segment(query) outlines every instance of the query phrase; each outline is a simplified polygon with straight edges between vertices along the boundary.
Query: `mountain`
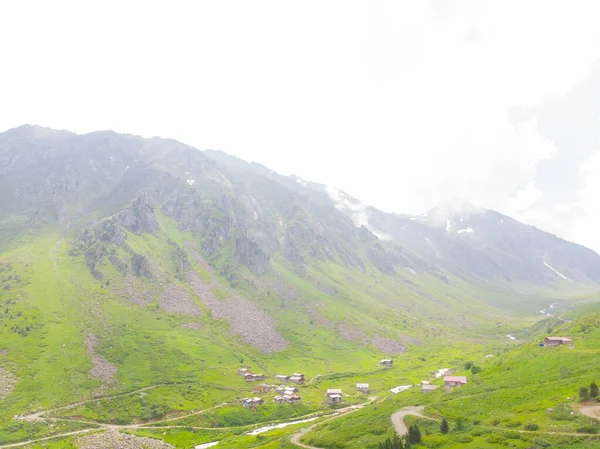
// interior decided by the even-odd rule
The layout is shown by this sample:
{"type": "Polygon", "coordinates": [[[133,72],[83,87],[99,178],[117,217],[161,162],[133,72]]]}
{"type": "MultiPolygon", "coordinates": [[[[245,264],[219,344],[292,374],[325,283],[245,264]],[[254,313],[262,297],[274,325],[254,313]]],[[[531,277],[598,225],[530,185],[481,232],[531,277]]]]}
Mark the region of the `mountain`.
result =
{"type": "Polygon", "coordinates": [[[411,216],[385,213],[368,206],[342,192],[329,189],[333,201],[337,203],[339,209],[355,221],[367,227],[382,240],[394,242],[452,273],[465,279],[496,283],[500,282],[504,287],[522,291],[527,285],[542,286],[577,291],[589,287],[594,290],[600,282],[600,257],[592,250],[567,241],[494,211],[488,210],[455,200],[446,201],[421,215],[411,216]]]}
{"type": "MultiPolygon", "coordinates": [[[[467,352],[509,344],[506,334],[515,333],[541,318],[540,308],[559,314],[572,305],[587,300],[600,284],[600,255],[489,210],[448,202],[419,217],[384,213],[328,186],[278,174],[259,164],[249,163],[219,151],[202,151],[173,140],[122,135],[107,130],[82,135],[27,125],[0,134],[0,441],[0,445],[107,425],[131,426],[181,417],[180,427],[229,428],[324,412],[322,386],[351,388],[361,377],[377,375],[373,382],[382,391],[407,373],[379,367],[378,360],[391,356],[403,360],[397,370],[422,369],[425,363],[446,364],[467,352]],[[308,379],[301,408],[271,405],[250,415],[239,404],[252,393],[236,372],[240,365],[249,365],[268,376],[302,371],[308,379]],[[13,419],[39,409],[52,409],[53,419],[13,419]],[[227,401],[220,410],[200,415],[191,410],[211,409],[227,401]]],[[[168,437],[182,448],[203,442],[194,432],[168,428],[168,437]]],[[[360,403],[361,397],[349,395],[348,403],[360,403]]]]}

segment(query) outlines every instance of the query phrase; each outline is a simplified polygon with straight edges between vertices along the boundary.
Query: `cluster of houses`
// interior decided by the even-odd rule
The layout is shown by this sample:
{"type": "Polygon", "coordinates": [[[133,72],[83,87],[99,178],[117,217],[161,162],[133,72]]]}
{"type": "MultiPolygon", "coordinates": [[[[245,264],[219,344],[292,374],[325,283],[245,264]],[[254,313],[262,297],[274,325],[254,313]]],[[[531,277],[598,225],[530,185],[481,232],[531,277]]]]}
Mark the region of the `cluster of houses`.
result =
{"type": "MultiPolygon", "coordinates": [[[[302,400],[298,393],[298,388],[294,386],[289,386],[281,385],[279,386],[263,383],[253,387],[252,392],[258,394],[264,394],[274,390],[278,394],[274,398],[274,402],[279,404],[288,403],[298,403],[302,400]]],[[[255,374],[251,372],[249,367],[238,369],[238,374],[242,376],[247,382],[264,381],[265,377],[263,374],[255,374]]],[[[283,382],[291,382],[297,384],[302,384],[306,381],[303,373],[295,373],[290,376],[282,375],[277,375],[276,378],[283,382]]],[[[257,397],[253,398],[244,398],[243,403],[244,407],[255,407],[264,404],[264,399],[257,397]]]]}
{"type": "Polygon", "coordinates": [[[303,373],[295,373],[290,376],[284,375],[276,375],[277,379],[283,382],[291,382],[297,384],[304,384],[305,382],[305,377],[303,373]]]}
{"type": "MultiPolygon", "coordinates": [[[[277,394],[274,398],[274,402],[279,404],[288,403],[299,403],[302,398],[298,395],[299,389],[295,386],[287,386],[283,385],[277,386],[263,383],[255,386],[252,391],[257,394],[266,393],[275,390],[277,394]]],[[[443,385],[447,391],[467,384],[468,381],[466,376],[452,376],[457,370],[449,368],[442,368],[431,373],[436,378],[443,378],[443,385]]],[[[300,385],[305,383],[305,376],[301,373],[295,373],[291,375],[277,375],[276,378],[280,381],[286,383],[288,382],[300,385]]],[[[333,405],[341,403],[343,399],[343,394],[341,389],[331,388],[327,390],[327,403],[333,405]]],[[[555,346],[571,344],[572,340],[566,337],[546,337],[544,341],[546,346],[555,346]]],[[[247,381],[251,381],[264,380],[264,375],[252,373],[249,368],[242,368],[237,371],[247,381]]],[[[440,385],[434,385],[429,381],[425,381],[420,382],[421,393],[428,393],[439,389],[440,385]]],[[[244,406],[249,407],[254,407],[258,405],[264,404],[264,399],[257,397],[253,398],[245,398],[243,402],[244,406]]],[[[370,393],[369,383],[356,383],[356,390],[361,393],[370,393]]],[[[414,386],[412,385],[407,385],[394,388],[389,390],[396,394],[414,386]]],[[[383,366],[393,366],[393,360],[389,359],[385,359],[378,362],[383,366]]]]}
{"type": "Polygon", "coordinates": [[[264,381],[266,377],[262,374],[255,374],[251,372],[249,368],[242,368],[238,370],[238,374],[240,374],[246,381],[251,382],[260,381],[264,381]]]}

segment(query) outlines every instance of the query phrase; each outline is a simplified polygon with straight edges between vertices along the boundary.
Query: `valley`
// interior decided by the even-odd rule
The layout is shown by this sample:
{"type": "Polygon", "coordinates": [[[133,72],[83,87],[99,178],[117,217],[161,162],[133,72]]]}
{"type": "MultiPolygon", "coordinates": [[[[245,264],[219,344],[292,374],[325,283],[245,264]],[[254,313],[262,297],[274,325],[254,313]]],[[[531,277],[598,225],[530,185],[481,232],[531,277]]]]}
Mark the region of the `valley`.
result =
{"type": "Polygon", "coordinates": [[[187,449],[216,442],[215,448],[377,448],[405,425],[418,424],[423,438],[412,447],[450,448],[461,447],[600,447],[594,398],[579,398],[579,389],[597,381],[600,352],[600,255],[492,211],[451,203],[417,217],[386,214],[325,186],[282,175],[218,152],[202,152],[178,142],[101,132],[82,135],[27,126],[0,135],[0,447],[66,448],[108,447],[116,441],[123,447],[174,447],[187,449]],[[449,389],[435,373],[446,367],[469,379],[466,385],[449,389]],[[571,337],[574,343],[558,347],[539,346],[547,335],[571,337]],[[265,377],[245,379],[238,372],[242,367],[265,377]],[[422,380],[440,388],[422,394],[422,380]],[[450,433],[440,433],[439,421],[450,421],[450,433]],[[292,395],[277,391],[283,385],[298,388],[292,395]],[[301,373],[304,381],[294,385],[288,376],[301,373]],[[395,394],[390,389],[415,385],[395,394]]]}

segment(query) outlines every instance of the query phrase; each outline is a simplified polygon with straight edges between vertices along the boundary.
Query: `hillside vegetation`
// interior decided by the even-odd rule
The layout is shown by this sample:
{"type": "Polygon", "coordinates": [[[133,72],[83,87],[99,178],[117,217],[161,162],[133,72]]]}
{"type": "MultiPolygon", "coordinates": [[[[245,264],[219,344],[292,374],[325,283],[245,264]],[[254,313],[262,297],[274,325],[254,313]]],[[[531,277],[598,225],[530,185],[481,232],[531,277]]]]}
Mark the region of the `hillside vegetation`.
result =
{"type": "MultiPolygon", "coordinates": [[[[417,227],[404,236],[390,216],[384,232],[395,234],[390,240],[373,224],[362,225],[325,188],[214,152],[203,152],[174,141],[101,132],[82,135],[27,126],[0,135],[0,446],[34,440],[48,447],[85,447],[90,430],[116,429],[143,437],[155,437],[181,448],[218,440],[220,447],[290,447],[289,435],[310,424],[299,424],[256,435],[245,434],[259,425],[314,418],[313,425],[330,418],[335,408],[325,403],[327,388],[343,389],[342,409],[361,406],[308,432],[302,439],[323,447],[375,447],[392,433],[390,415],[402,406],[424,404],[427,415],[469,422],[465,431],[498,429],[508,420],[539,425],[540,431],[576,432],[594,424],[585,418],[558,420],[546,415],[546,408],[572,410],[579,387],[594,380],[597,330],[595,300],[597,254],[529,230],[522,239],[533,242],[528,253],[513,254],[514,264],[498,272],[484,251],[481,243],[463,242],[442,228],[406,218],[417,227]],[[275,375],[303,372],[308,382],[300,388],[301,404],[275,404],[273,390],[254,411],[242,405],[244,398],[258,395],[236,370],[246,366],[266,376],[265,383],[279,385],[275,375]],[[462,369],[469,360],[482,368],[461,390],[421,395],[417,387],[394,396],[388,389],[429,379],[439,367],[462,369]],[[576,261],[569,267],[552,263],[572,278],[568,283],[547,268],[542,277],[537,269],[517,275],[518,267],[558,248],[576,261]],[[550,331],[568,331],[577,341],[575,348],[541,348],[531,338],[550,331]],[[435,235],[440,257],[403,242],[416,232],[435,235]],[[357,393],[356,382],[369,382],[370,394],[357,393]],[[470,264],[486,259],[486,271],[469,270],[470,264]],[[379,365],[382,358],[394,358],[393,368],[379,365]],[[555,317],[543,317],[538,311],[552,307],[555,317]]],[[[522,229],[511,223],[510,233],[522,229]]]]}

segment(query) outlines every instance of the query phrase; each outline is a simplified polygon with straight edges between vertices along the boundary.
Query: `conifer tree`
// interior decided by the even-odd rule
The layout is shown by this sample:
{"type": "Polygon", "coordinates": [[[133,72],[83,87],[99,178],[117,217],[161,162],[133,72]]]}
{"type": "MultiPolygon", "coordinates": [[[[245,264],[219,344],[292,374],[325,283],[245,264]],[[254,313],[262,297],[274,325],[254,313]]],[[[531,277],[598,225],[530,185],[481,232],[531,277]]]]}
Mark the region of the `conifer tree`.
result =
{"type": "Polygon", "coordinates": [[[593,381],[590,385],[589,391],[590,397],[595,398],[598,396],[599,392],[599,390],[597,384],[594,382],[593,381]]]}
{"type": "Polygon", "coordinates": [[[449,425],[446,419],[444,418],[441,423],[440,428],[441,433],[443,434],[447,434],[449,430],[449,425]]]}

